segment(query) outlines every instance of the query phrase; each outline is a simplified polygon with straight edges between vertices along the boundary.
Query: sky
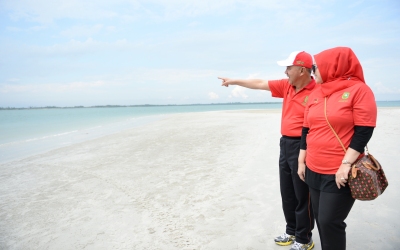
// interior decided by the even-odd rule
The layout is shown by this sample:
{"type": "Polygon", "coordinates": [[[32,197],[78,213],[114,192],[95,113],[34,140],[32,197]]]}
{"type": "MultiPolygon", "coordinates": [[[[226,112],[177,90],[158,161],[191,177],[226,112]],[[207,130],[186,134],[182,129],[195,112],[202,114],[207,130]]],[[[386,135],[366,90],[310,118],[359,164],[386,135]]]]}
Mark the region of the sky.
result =
{"type": "Polygon", "coordinates": [[[272,80],[286,78],[283,67],[277,65],[276,61],[286,59],[292,51],[305,50],[313,55],[331,47],[344,46],[352,48],[362,64],[366,82],[372,89],[377,101],[400,100],[399,70],[400,66],[400,0],[367,0],[363,1],[331,0],[312,1],[276,0],[100,0],[0,0],[0,107],[87,106],[106,105],[177,104],[194,104],[244,102],[272,102],[281,100],[272,97],[268,91],[246,89],[238,86],[222,87],[218,76],[243,79],[256,78],[272,80]]]}

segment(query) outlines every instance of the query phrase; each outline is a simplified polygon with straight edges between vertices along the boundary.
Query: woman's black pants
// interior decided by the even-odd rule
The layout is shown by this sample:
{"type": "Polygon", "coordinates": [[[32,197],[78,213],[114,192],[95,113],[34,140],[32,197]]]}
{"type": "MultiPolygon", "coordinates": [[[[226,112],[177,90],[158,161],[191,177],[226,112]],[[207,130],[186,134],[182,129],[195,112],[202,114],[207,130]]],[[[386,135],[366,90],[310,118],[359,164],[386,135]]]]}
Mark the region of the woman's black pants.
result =
{"type": "Polygon", "coordinates": [[[320,236],[321,245],[323,250],[346,250],[346,224],[344,221],[347,217],[355,201],[352,197],[350,193],[331,193],[325,192],[309,187],[314,215],[316,221],[320,236]]]}

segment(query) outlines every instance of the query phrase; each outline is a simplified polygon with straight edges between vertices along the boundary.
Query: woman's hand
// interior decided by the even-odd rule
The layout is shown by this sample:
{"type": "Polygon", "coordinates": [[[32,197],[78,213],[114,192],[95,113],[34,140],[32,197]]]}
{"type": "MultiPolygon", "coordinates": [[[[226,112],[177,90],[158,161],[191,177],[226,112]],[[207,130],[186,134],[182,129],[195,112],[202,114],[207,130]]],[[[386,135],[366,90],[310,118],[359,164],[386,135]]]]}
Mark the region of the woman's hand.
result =
{"type": "MultiPolygon", "coordinates": [[[[337,172],[336,171],[336,176],[335,180],[338,188],[340,189],[340,185],[344,187],[347,182],[347,180],[349,176],[349,172],[351,168],[352,164],[344,164],[342,163],[339,168],[337,172]]],[[[350,148],[348,148],[343,160],[346,162],[352,162],[354,163],[356,161],[360,154],[361,153],[357,151],[349,147],[350,148]]]]}
{"type": "Polygon", "coordinates": [[[305,181],[305,170],[306,166],[304,162],[299,162],[298,165],[298,172],[297,172],[299,176],[299,178],[303,181],[305,181]]]}
{"type": "Polygon", "coordinates": [[[298,169],[297,174],[298,172],[299,178],[303,181],[305,181],[305,172],[306,166],[305,161],[306,163],[306,157],[307,151],[304,149],[300,149],[298,159],[298,169]]]}
{"type": "Polygon", "coordinates": [[[347,182],[347,180],[349,176],[349,172],[351,168],[351,165],[347,164],[341,164],[341,165],[335,175],[336,177],[336,179],[335,179],[338,189],[342,188],[340,187],[342,186],[344,187],[347,182]]]}

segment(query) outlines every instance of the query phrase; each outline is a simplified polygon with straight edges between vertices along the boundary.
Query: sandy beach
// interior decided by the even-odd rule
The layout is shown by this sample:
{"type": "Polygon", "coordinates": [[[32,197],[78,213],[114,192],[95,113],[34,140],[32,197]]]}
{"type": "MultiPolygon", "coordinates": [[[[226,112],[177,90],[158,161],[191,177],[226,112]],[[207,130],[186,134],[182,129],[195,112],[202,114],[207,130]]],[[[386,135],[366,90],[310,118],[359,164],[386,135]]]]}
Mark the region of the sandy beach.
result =
{"type": "MultiPolygon", "coordinates": [[[[276,245],[272,239],[285,231],[285,225],[280,200],[278,170],[280,127],[280,110],[242,110],[178,114],[170,115],[166,118],[144,126],[82,143],[50,151],[46,153],[0,165],[0,249],[223,249],[268,249],[285,250],[291,248],[276,245]]],[[[374,201],[357,201],[346,222],[348,226],[347,231],[348,249],[400,249],[400,209],[399,179],[400,145],[400,108],[378,108],[378,125],[368,146],[370,151],[381,163],[389,181],[389,186],[385,193],[374,201]]],[[[317,227],[314,231],[315,250],[321,249],[317,227]]]]}

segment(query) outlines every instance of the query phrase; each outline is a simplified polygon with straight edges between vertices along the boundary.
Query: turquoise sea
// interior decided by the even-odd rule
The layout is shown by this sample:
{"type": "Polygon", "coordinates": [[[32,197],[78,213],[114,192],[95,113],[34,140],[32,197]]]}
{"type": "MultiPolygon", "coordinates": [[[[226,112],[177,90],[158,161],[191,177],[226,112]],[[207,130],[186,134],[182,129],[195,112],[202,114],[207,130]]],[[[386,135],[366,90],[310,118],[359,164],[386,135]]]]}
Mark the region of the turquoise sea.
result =
{"type": "MultiPolygon", "coordinates": [[[[253,103],[249,104],[239,103],[233,104],[186,105],[148,106],[110,107],[66,108],[15,109],[6,109],[0,110],[0,163],[21,158],[40,153],[45,152],[52,149],[77,143],[107,135],[146,124],[160,119],[166,115],[175,113],[202,112],[224,110],[265,109],[281,109],[282,103],[253,103]]],[[[394,102],[378,102],[378,107],[400,107],[400,101],[394,102]]]]}

